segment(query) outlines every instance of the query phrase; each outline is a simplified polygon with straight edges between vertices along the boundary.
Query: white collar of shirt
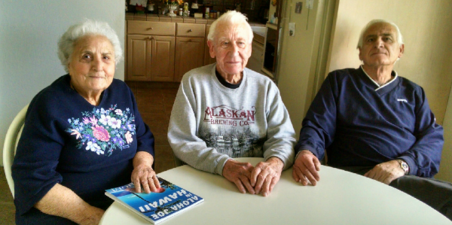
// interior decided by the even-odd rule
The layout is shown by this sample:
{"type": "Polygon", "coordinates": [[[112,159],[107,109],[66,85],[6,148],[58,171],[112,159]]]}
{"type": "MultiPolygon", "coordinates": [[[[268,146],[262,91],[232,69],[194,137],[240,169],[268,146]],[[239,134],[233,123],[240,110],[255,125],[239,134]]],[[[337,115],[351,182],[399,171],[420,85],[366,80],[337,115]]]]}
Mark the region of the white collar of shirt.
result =
{"type": "Polygon", "coordinates": [[[398,75],[396,71],[392,71],[395,73],[395,76],[388,82],[383,85],[380,85],[368,75],[361,65],[360,67],[366,76],[375,84],[376,84],[377,88],[376,87],[375,91],[379,91],[378,90],[383,88],[393,82],[397,79],[398,75]]]}

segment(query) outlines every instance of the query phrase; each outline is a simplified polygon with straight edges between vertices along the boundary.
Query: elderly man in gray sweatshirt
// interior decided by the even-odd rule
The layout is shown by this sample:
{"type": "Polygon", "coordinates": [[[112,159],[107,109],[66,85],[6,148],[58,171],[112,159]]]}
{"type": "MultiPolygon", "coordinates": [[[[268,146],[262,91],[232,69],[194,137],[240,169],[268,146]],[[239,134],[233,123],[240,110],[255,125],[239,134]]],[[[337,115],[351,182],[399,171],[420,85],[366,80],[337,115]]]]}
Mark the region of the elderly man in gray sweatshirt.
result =
{"type": "Polygon", "coordinates": [[[168,132],[168,139],[176,157],[194,168],[204,171],[221,175],[236,185],[241,193],[260,194],[267,197],[279,180],[283,170],[289,168],[293,162],[294,153],[295,133],[287,111],[282,101],[277,87],[272,80],[245,67],[251,54],[253,34],[245,16],[238,12],[230,11],[224,14],[211,25],[207,43],[211,57],[216,59],[216,63],[192,70],[186,73],[181,82],[172,111],[168,132]],[[233,160],[238,157],[263,157],[264,161],[255,166],[233,160]]]}

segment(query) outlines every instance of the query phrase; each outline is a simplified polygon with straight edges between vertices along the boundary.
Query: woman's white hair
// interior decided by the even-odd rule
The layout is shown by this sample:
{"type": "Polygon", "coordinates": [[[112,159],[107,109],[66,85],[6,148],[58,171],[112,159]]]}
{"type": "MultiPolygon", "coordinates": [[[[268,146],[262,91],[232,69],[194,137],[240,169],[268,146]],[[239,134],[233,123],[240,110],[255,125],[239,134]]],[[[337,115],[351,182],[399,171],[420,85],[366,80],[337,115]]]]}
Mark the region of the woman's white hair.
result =
{"type": "Polygon", "coordinates": [[[123,54],[119,39],[115,31],[105,22],[89,20],[88,19],[83,22],[73,25],[63,34],[58,43],[58,56],[66,72],[68,72],[68,64],[71,58],[74,48],[75,42],[80,38],[89,35],[101,35],[106,37],[111,43],[114,49],[115,53],[115,63],[118,64],[122,60],[123,54]]]}
{"type": "Polygon", "coordinates": [[[234,10],[233,11],[229,11],[225,13],[222,15],[211,24],[207,38],[212,41],[214,40],[216,34],[216,30],[217,26],[219,23],[240,24],[244,24],[248,29],[250,39],[250,43],[252,42],[253,38],[253,31],[247,20],[248,20],[246,16],[241,13],[234,10]]]}
{"type": "Polygon", "coordinates": [[[363,36],[368,29],[373,25],[379,23],[384,23],[389,24],[395,28],[397,32],[397,41],[399,44],[403,44],[403,39],[400,30],[396,24],[390,21],[385,20],[381,19],[376,19],[372,20],[362,29],[358,43],[357,48],[361,48],[363,44],[363,41],[364,37],[363,36]]]}

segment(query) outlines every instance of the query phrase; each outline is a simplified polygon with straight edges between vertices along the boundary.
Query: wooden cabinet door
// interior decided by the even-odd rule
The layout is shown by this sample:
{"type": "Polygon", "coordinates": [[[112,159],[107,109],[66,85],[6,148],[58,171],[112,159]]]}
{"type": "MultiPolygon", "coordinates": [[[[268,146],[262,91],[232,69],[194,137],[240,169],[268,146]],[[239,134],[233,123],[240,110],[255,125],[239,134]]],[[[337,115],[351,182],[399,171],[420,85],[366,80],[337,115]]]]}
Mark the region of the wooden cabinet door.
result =
{"type": "Polygon", "coordinates": [[[140,81],[173,81],[174,76],[175,37],[169,36],[158,36],[136,35],[128,35],[127,56],[127,80],[140,81]]]}
{"type": "Polygon", "coordinates": [[[259,73],[262,73],[261,70],[263,66],[264,58],[264,46],[260,43],[256,41],[253,41],[252,44],[252,52],[251,57],[250,57],[246,66],[247,67],[259,73]]]}
{"type": "Polygon", "coordinates": [[[174,81],[174,71],[175,41],[175,37],[171,36],[151,36],[151,44],[148,49],[149,54],[150,58],[150,70],[149,70],[151,81],[174,81]]]}
{"type": "Polygon", "coordinates": [[[209,51],[209,48],[207,44],[207,36],[209,32],[210,26],[212,25],[207,25],[206,28],[206,41],[205,46],[204,61],[204,65],[206,65],[216,62],[216,59],[215,58],[211,58],[209,51]]]}
{"type": "Polygon", "coordinates": [[[176,62],[179,62],[175,67],[175,76],[174,81],[180,82],[184,74],[190,70],[204,65],[205,38],[197,37],[198,38],[190,37],[177,37],[176,42],[176,62]]]}
{"type": "Polygon", "coordinates": [[[142,81],[151,81],[150,70],[150,56],[148,50],[151,44],[150,40],[148,36],[140,35],[128,35],[127,40],[127,67],[126,74],[127,80],[142,81]]]}

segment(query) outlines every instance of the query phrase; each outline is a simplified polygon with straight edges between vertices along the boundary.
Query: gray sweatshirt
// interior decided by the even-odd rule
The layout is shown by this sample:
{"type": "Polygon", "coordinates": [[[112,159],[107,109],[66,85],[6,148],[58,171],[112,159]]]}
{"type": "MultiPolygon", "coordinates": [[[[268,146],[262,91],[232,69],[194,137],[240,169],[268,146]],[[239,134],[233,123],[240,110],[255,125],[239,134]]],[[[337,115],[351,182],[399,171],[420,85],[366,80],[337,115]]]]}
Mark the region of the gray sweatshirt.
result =
{"type": "Polygon", "coordinates": [[[176,157],[195,168],[204,171],[222,175],[224,165],[228,159],[239,157],[262,157],[266,160],[271,157],[276,157],[282,160],[285,170],[292,165],[294,154],[293,146],[295,142],[295,132],[287,111],[283,103],[276,85],[268,78],[247,68],[243,72],[243,77],[240,85],[237,89],[228,88],[221,84],[215,74],[215,63],[189,71],[185,74],[181,82],[172,110],[168,131],[168,139],[176,157]]]}

